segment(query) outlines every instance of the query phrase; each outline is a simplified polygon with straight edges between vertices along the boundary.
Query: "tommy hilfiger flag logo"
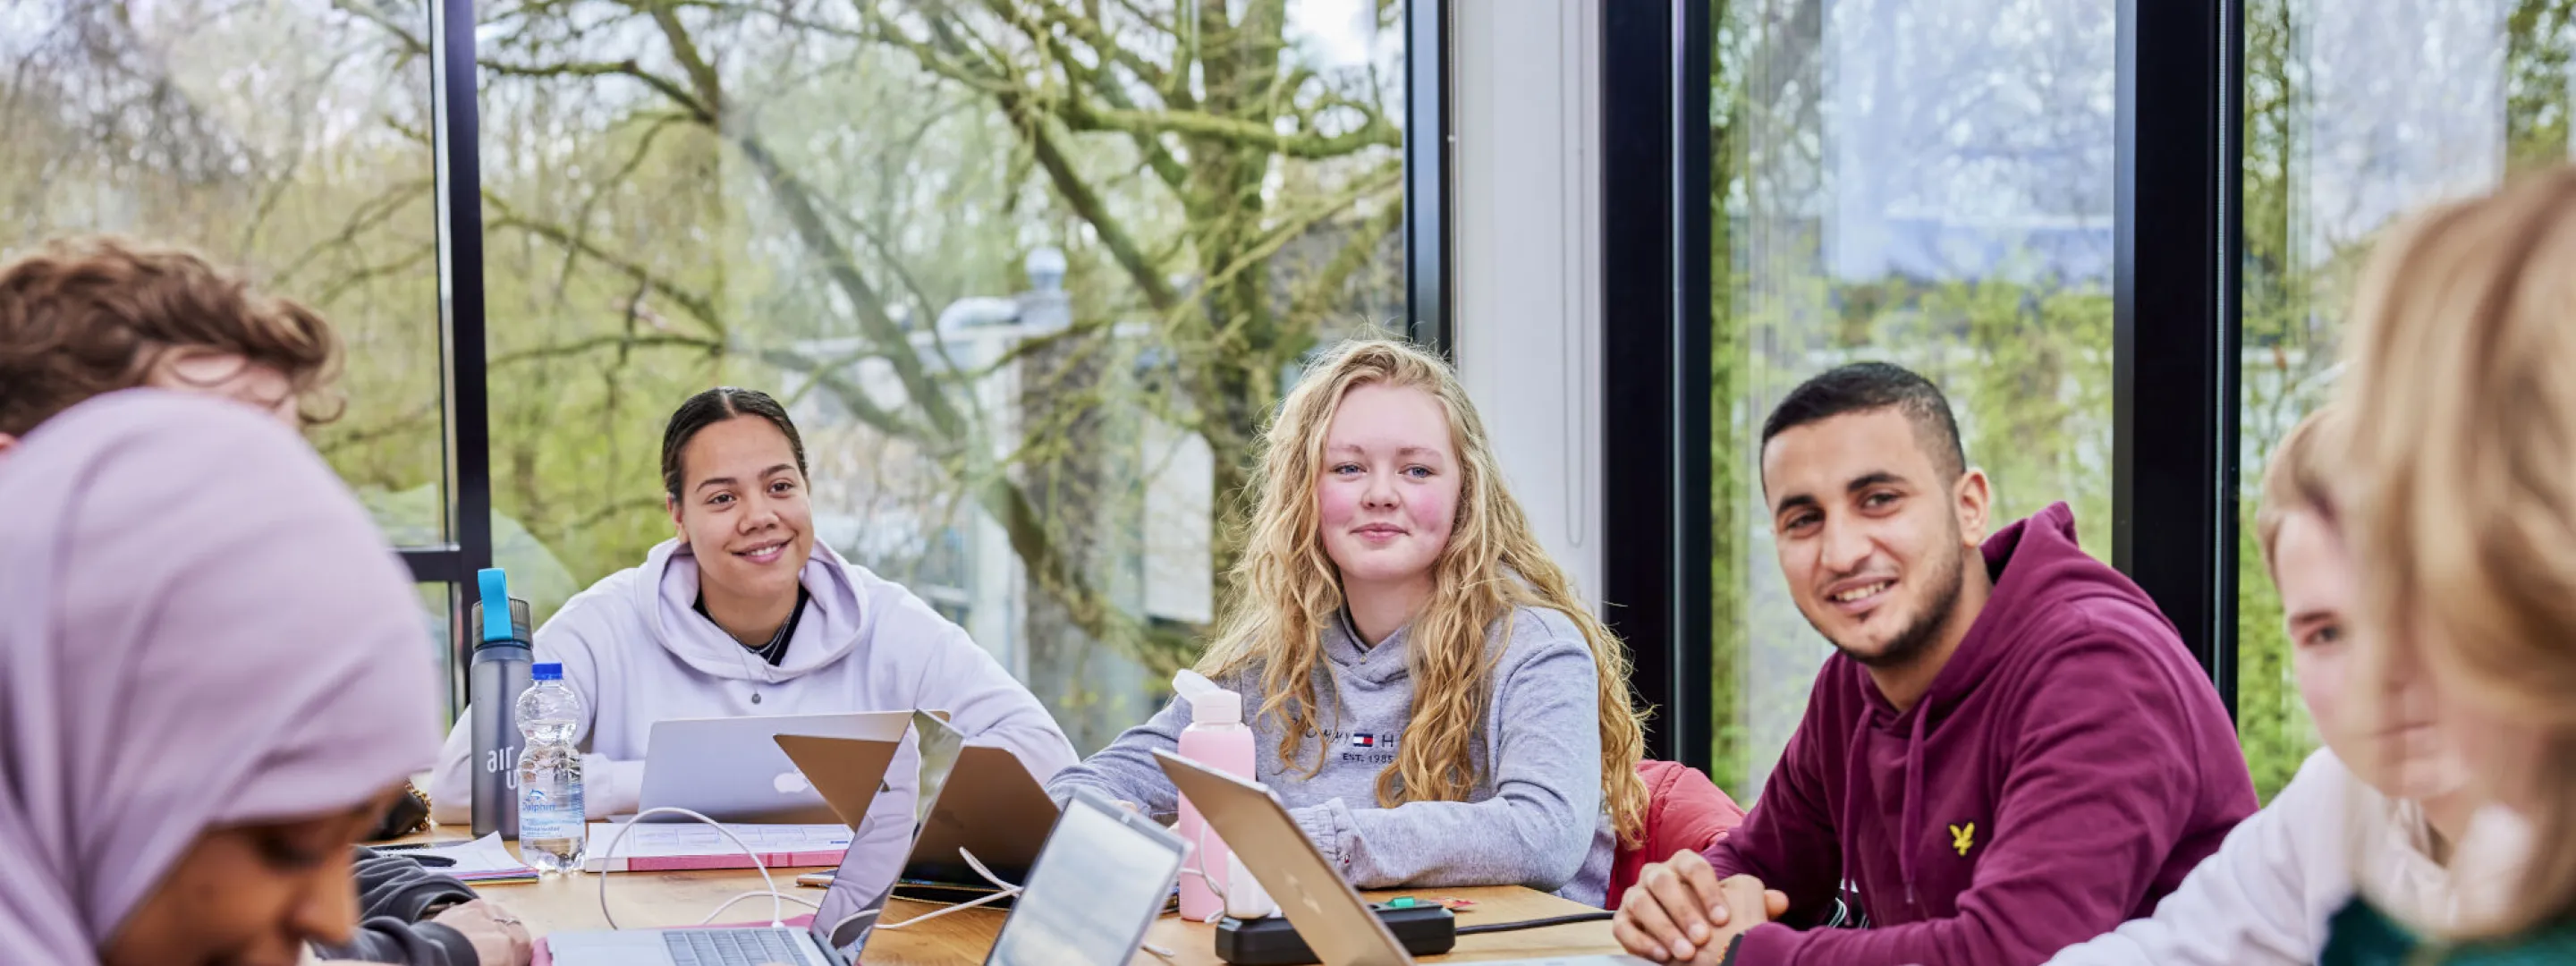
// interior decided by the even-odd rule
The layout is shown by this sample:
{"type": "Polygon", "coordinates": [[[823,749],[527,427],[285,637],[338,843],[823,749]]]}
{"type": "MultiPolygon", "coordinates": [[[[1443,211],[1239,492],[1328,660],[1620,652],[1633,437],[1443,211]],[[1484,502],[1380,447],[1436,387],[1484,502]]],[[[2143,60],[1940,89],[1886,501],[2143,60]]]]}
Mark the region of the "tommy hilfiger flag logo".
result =
{"type": "Polygon", "coordinates": [[[1379,743],[1377,737],[1368,733],[1354,733],[1349,743],[1355,747],[1376,747],[1379,743]]]}

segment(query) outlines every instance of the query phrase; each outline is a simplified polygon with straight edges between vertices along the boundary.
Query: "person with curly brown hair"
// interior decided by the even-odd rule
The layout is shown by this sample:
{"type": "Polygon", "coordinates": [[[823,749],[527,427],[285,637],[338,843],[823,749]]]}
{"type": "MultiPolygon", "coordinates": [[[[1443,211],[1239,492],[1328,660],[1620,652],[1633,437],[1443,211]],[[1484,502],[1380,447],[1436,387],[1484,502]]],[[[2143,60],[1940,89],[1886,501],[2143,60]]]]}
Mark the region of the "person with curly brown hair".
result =
{"type": "MultiPolygon", "coordinates": [[[[305,305],[258,290],[247,278],[186,249],[105,236],[58,239],[0,266],[0,471],[7,470],[21,438],[85,402],[132,388],[157,388],[222,397],[246,404],[299,430],[337,417],[339,405],[333,386],[341,368],[341,343],[326,319],[305,305]]],[[[530,960],[528,932],[513,916],[451,878],[428,873],[408,858],[359,851],[360,921],[345,937],[316,942],[317,951],[328,957],[437,966],[515,966],[530,960]]]]}
{"type": "Polygon", "coordinates": [[[295,302],[258,291],[244,278],[186,250],[103,236],[60,239],[0,267],[0,452],[49,418],[87,399],[120,389],[148,386],[205,392],[241,400],[303,427],[338,415],[330,389],[341,368],[341,342],[321,315],[295,302]]]}

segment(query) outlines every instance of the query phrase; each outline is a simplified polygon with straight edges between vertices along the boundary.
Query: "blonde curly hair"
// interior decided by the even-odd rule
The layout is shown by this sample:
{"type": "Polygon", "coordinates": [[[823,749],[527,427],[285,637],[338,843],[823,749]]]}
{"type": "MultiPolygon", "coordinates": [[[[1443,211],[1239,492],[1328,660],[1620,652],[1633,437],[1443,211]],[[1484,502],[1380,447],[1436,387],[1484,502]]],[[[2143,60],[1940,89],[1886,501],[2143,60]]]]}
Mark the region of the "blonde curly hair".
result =
{"type": "Polygon", "coordinates": [[[1231,573],[1235,595],[1198,670],[1218,680],[1259,672],[1259,714],[1281,720],[1280,760],[1312,754],[1311,774],[1323,765],[1324,747],[1301,748],[1323,712],[1313,677],[1322,631],[1344,608],[1339,572],[1323,548],[1315,493],[1328,429],[1345,395],[1362,384],[1421,389],[1442,403],[1463,469],[1454,529],[1436,564],[1435,591],[1409,631],[1409,669],[1415,698],[1396,761],[1379,777],[1378,804],[1390,808],[1409,801],[1460,801],[1476,790],[1480,778],[1471,755],[1489,711],[1495,651],[1487,650],[1488,630],[1508,624],[1520,606],[1555,609],[1580,628],[1597,667],[1603,802],[1624,844],[1640,843],[1648,795],[1636,769],[1643,750],[1642,717],[1628,696],[1629,661],[1624,645],[1592,615],[1538,541],[1520,507],[1507,492],[1480,420],[1453,372],[1438,358],[1405,342],[1366,338],[1338,345],[1304,374],[1268,427],[1259,451],[1257,506],[1249,522],[1244,552],[1231,573]]]}

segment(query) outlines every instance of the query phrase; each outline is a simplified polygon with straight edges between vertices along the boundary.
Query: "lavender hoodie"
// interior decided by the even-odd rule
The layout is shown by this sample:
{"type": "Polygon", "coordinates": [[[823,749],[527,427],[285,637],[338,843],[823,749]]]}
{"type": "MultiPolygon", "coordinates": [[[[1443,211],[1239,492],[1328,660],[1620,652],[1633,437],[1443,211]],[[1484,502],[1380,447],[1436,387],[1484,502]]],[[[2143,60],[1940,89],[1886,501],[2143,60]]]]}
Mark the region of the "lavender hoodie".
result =
{"type": "Polygon", "coordinates": [[[2078,549],[2071,512],[2059,503],[1996,534],[1983,548],[1995,592],[1921,702],[1902,714],[1881,696],[1861,666],[1838,653],[1820,671],[1803,720],[1745,824],[1707,854],[1720,875],[1751,873],[1792,899],[1787,917],[1744,934],[1733,961],[1783,966],[1810,963],[2010,966],[2033,963],[2150,911],[2257,806],[2231,722],[2202,670],[2143,590],[2078,549]],[[1828,914],[1847,882],[1873,929],[1798,929],[1828,914]]]}
{"type": "MultiPolygon", "coordinates": [[[[575,734],[583,750],[586,805],[593,820],[636,810],[651,727],[664,719],[943,709],[971,743],[1010,749],[1041,782],[1075,760],[1073,749],[1042,705],[991,656],[918,597],[818,543],[799,577],[812,596],[777,667],[748,651],[691,606],[699,593],[697,561],[688,547],[668,540],[652,549],[643,566],[610,575],[572,599],[534,634],[535,660],[562,663],[565,683],[581,697],[589,718],[575,734]]],[[[435,820],[454,824],[470,818],[471,750],[467,714],[452,729],[430,787],[435,820]]],[[[909,814],[911,787],[900,779],[914,768],[909,743],[890,771],[899,796],[880,796],[871,813],[909,814]]],[[[881,830],[885,836],[909,837],[909,822],[894,822],[881,830]]]]}

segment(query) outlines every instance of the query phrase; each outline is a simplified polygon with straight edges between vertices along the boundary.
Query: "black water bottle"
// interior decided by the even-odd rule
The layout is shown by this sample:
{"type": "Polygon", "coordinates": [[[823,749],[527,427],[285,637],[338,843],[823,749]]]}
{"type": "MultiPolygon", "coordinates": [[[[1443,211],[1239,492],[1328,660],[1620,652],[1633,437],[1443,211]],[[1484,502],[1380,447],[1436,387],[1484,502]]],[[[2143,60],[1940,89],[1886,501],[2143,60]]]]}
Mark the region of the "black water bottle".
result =
{"type": "Polygon", "coordinates": [[[513,719],[518,697],[530,686],[533,657],[528,603],[508,596],[504,571],[493,567],[478,572],[480,600],[469,609],[469,625],[480,632],[469,671],[469,710],[473,742],[471,820],[476,838],[496,832],[514,840],[518,835],[517,764],[521,734],[513,719]]]}

